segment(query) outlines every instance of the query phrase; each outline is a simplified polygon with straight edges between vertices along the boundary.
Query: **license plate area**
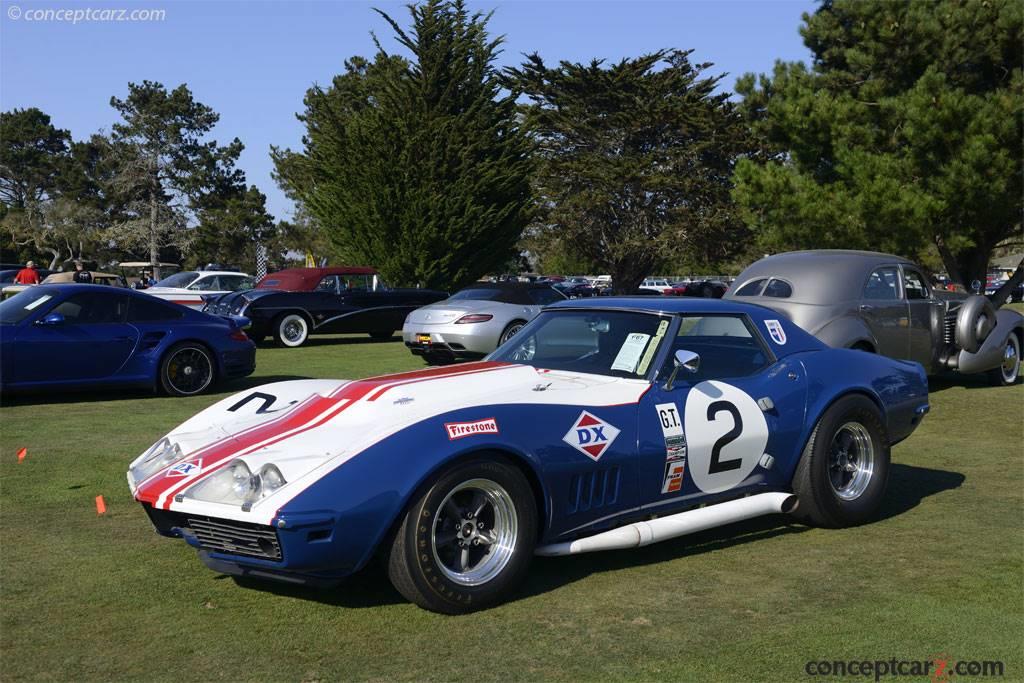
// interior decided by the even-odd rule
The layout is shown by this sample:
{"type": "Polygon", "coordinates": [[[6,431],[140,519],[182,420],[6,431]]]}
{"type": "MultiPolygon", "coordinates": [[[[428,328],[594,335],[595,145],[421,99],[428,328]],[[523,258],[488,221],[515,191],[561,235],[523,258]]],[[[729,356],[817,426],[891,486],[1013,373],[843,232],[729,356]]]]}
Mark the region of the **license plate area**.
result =
{"type": "Polygon", "coordinates": [[[428,345],[431,343],[431,338],[429,334],[416,334],[416,340],[419,344],[428,345]]]}

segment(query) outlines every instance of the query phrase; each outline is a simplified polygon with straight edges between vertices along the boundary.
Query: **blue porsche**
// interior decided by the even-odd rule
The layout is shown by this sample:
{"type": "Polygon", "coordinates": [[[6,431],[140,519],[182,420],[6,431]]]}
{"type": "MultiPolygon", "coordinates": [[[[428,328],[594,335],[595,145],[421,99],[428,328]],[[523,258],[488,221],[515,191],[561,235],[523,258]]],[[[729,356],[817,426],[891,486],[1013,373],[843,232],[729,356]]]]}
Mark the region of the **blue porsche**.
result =
{"type": "Polygon", "coordinates": [[[223,380],[248,376],[255,369],[255,346],[242,329],[245,319],[231,319],[204,314],[133,290],[96,285],[71,284],[33,286],[0,303],[0,390],[85,386],[134,385],[159,389],[176,396],[197,395],[223,380]]]}
{"type": "Polygon", "coordinates": [[[419,606],[445,613],[467,612],[502,600],[525,574],[533,554],[552,556],[637,547],[760,515],[784,513],[819,527],[845,527],[870,521],[884,499],[892,446],[911,434],[929,409],[926,376],[920,364],[827,346],[779,315],[760,306],[704,299],[637,298],[564,301],[550,306],[482,362],[358,380],[303,380],[273,383],[233,395],[204,410],[164,436],[129,465],[128,484],[159,533],[188,541],[208,566],[223,573],[317,585],[334,583],[381,555],[394,587],[419,606]]]}

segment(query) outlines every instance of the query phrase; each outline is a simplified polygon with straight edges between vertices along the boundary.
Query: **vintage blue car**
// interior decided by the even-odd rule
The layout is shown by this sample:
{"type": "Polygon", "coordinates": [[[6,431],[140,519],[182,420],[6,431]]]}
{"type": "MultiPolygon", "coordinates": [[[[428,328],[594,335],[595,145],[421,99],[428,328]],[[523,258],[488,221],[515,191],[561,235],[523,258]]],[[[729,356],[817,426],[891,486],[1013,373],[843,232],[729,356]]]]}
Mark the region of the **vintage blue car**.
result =
{"type": "Polygon", "coordinates": [[[247,321],[208,315],[131,290],[98,285],[35,285],[0,303],[0,390],[133,385],[158,389],[175,396],[197,395],[223,380],[248,376],[255,369],[255,346],[242,329],[247,321]]]}
{"type": "Polygon", "coordinates": [[[523,576],[533,555],[562,555],[614,548],[631,548],[763,514],[790,513],[811,524],[837,528],[870,521],[884,498],[891,446],[910,435],[928,410],[927,378],[920,364],[828,347],[768,308],[715,300],[639,297],[560,302],[549,307],[482,362],[354,381],[302,380],[270,384],[223,399],[164,436],[130,464],[129,486],[160,534],[185,538],[209,567],[224,573],[318,585],[333,584],[381,554],[396,589],[419,606],[445,613],[467,612],[502,600],[523,576]]]}

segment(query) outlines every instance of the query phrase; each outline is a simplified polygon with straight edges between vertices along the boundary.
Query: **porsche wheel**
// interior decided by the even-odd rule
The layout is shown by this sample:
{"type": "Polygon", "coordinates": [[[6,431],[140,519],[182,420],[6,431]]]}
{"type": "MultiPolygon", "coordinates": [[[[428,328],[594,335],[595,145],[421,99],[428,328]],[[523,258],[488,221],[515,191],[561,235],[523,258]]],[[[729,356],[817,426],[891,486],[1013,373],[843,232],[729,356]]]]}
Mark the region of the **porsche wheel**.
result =
{"type": "Polygon", "coordinates": [[[298,313],[286,313],[276,318],[274,326],[274,337],[279,345],[291,348],[300,346],[308,339],[309,331],[309,324],[306,318],[298,313]]]}
{"type": "Polygon", "coordinates": [[[212,384],[214,377],[214,364],[209,349],[197,343],[185,342],[172,347],[163,358],[160,367],[160,385],[167,394],[174,396],[189,396],[201,393],[212,384]]]}
{"type": "Polygon", "coordinates": [[[990,382],[996,386],[1005,386],[1015,384],[1019,376],[1021,364],[1020,349],[1020,344],[1016,334],[1011,333],[1007,339],[1003,354],[1003,358],[1000,366],[989,371],[990,382]]]}
{"type": "Polygon", "coordinates": [[[834,403],[819,420],[805,448],[793,479],[793,488],[800,502],[793,515],[814,526],[831,527],[844,527],[865,523],[879,510],[886,488],[890,457],[889,443],[879,411],[871,400],[863,396],[847,396],[834,403]]]}
{"type": "Polygon", "coordinates": [[[519,320],[515,320],[506,327],[500,336],[498,345],[500,346],[504,344],[522,329],[526,325],[525,321],[519,320]]]}
{"type": "Polygon", "coordinates": [[[533,553],[537,531],[537,510],[531,487],[517,467],[496,459],[481,459],[457,465],[440,474],[412,504],[398,530],[386,558],[390,580],[403,596],[425,609],[446,614],[466,613],[491,605],[505,598],[524,576],[533,553]]]}

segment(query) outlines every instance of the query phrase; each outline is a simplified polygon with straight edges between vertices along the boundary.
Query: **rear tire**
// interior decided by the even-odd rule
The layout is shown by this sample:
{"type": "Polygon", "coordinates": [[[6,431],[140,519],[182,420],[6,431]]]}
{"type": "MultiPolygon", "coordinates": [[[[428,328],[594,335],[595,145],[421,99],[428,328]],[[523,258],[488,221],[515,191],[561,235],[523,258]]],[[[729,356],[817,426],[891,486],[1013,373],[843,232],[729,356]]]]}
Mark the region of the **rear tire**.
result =
{"type": "Polygon", "coordinates": [[[887,484],[890,459],[890,448],[883,421],[876,405],[867,396],[851,395],[840,399],[826,410],[811,434],[793,478],[793,488],[800,502],[793,514],[798,519],[814,526],[838,528],[862,524],[875,516],[882,502],[887,484]]]}
{"type": "Polygon", "coordinates": [[[302,345],[308,339],[310,327],[309,321],[301,314],[293,312],[279,315],[275,320],[273,326],[274,337],[278,345],[289,348],[294,348],[302,345]]]}
{"type": "Polygon", "coordinates": [[[1021,354],[1020,343],[1015,333],[1011,333],[1004,348],[1003,360],[1000,366],[992,369],[988,372],[990,383],[996,386],[1008,386],[1016,383],[1019,377],[1021,364],[1021,354]]]}
{"type": "Polygon", "coordinates": [[[171,347],[161,361],[159,372],[159,383],[164,392],[172,396],[190,396],[200,394],[213,384],[216,371],[212,353],[204,345],[194,342],[182,342],[171,347]]]}
{"type": "Polygon", "coordinates": [[[385,558],[391,583],[404,596],[424,609],[447,614],[460,614],[483,608],[505,599],[526,574],[536,544],[538,521],[535,499],[528,481],[516,467],[498,459],[482,458],[455,465],[440,473],[413,502],[402,521],[385,558]]]}
{"type": "Polygon", "coordinates": [[[520,320],[514,320],[506,327],[499,338],[498,346],[501,346],[514,336],[526,325],[526,321],[520,320]]]}

